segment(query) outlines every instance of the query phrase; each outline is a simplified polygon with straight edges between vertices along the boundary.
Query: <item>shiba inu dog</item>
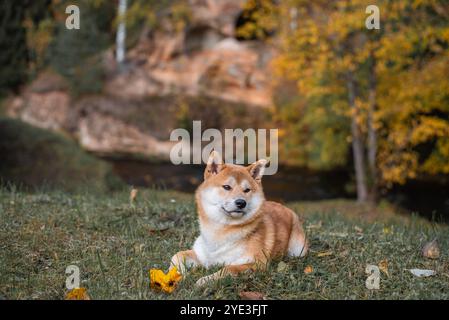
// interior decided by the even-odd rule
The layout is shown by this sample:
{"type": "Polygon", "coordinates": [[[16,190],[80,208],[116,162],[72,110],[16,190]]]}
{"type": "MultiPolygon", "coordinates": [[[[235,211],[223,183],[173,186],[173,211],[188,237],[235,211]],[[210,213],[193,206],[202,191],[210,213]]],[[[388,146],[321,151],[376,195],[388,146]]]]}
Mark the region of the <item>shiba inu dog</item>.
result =
{"type": "Polygon", "coordinates": [[[214,265],[221,264],[225,267],[217,272],[198,280],[196,285],[202,285],[209,281],[248,270],[263,269],[266,265],[269,259],[286,255],[297,257],[302,257],[307,253],[308,245],[300,219],[293,211],[278,203],[265,200],[261,180],[268,161],[263,159],[252,164],[247,167],[230,164],[224,164],[219,153],[213,151],[210,156],[204,174],[204,181],[197,189],[195,196],[198,209],[200,228],[200,235],[196,240],[191,250],[179,252],[171,258],[171,268],[176,267],[183,275],[188,267],[198,265],[208,267],[214,265]]]}

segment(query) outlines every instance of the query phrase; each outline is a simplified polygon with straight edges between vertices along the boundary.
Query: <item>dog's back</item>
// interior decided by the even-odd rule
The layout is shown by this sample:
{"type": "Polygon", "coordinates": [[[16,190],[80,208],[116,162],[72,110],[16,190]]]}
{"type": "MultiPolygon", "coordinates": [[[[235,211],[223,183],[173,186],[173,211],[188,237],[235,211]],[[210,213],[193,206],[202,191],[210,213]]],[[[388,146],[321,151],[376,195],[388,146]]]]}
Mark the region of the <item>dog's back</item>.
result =
{"type": "Polygon", "coordinates": [[[261,220],[253,232],[246,241],[246,245],[252,256],[254,256],[256,261],[264,262],[269,259],[285,255],[296,256],[304,256],[307,252],[307,244],[306,239],[301,222],[296,214],[288,208],[278,203],[270,201],[265,201],[261,208],[260,218],[261,220]]]}

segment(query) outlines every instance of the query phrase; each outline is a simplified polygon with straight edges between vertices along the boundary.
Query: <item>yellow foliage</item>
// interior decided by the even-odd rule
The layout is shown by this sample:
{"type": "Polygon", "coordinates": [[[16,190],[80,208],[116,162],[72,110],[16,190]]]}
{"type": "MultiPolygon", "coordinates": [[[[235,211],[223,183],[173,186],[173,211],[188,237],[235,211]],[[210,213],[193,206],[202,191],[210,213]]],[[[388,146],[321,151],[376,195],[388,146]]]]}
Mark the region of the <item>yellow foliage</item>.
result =
{"type": "Polygon", "coordinates": [[[158,269],[151,269],[149,273],[150,273],[150,284],[151,288],[163,291],[167,293],[172,293],[175,288],[177,284],[182,278],[181,274],[179,274],[176,267],[173,267],[166,275],[162,270],[158,269]]]}
{"type": "Polygon", "coordinates": [[[65,299],[66,300],[91,300],[90,297],[87,292],[86,288],[76,288],[71,290],[66,294],[65,299]]]}
{"type": "MultiPolygon", "coordinates": [[[[403,183],[422,174],[449,173],[449,122],[447,118],[449,111],[449,29],[448,8],[441,0],[419,0],[377,1],[381,14],[381,30],[367,30],[364,25],[366,17],[365,8],[371,3],[367,0],[325,1],[288,0],[280,3],[281,16],[279,21],[281,53],[274,61],[273,66],[277,76],[296,81],[299,95],[306,99],[304,106],[297,106],[297,113],[304,114],[296,128],[303,137],[294,138],[302,143],[297,154],[317,155],[321,162],[332,161],[335,146],[341,147],[352,142],[352,137],[341,134],[342,144],[335,144],[335,134],[338,125],[336,121],[330,123],[333,127],[322,127],[325,118],[344,119],[348,124],[353,117],[367,142],[369,109],[367,63],[373,56],[375,60],[374,73],[376,80],[376,110],[371,114],[378,137],[377,165],[382,182],[387,186],[393,183],[403,183]],[[355,76],[357,87],[356,107],[351,109],[348,102],[347,81],[348,71],[355,76]],[[289,14],[292,8],[296,8],[298,15],[297,28],[291,27],[289,14]],[[307,141],[307,135],[312,131],[320,141],[307,141]],[[427,157],[417,151],[420,146],[425,146],[429,151],[427,157]]],[[[285,139],[292,139],[290,134],[285,139]]]]}

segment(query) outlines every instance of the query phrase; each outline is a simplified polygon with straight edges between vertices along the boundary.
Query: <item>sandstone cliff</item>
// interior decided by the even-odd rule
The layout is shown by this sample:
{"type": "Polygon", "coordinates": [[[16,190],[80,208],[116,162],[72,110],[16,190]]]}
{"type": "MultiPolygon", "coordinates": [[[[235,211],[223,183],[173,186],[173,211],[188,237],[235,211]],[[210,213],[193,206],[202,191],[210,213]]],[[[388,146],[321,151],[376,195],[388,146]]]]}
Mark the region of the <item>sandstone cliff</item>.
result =
{"type": "Polygon", "coordinates": [[[192,120],[203,120],[204,127],[257,127],[263,122],[266,107],[270,106],[272,93],[270,79],[269,63],[275,53],[270,47],[260,41],[238,41],[236,35],[236,21],[242,13],[243,0],[192,0],[188,2],[191,7],[192,16],[187,27],[181,32],[177,31],[166,21],[156,30],[144,30],[136,46],[127,52],[126,69],[119,72],[115,62],[112,49],[104,53],[103,60],[107,73],[101,94],[72,98],[62,77],[50,71],[42,72],[19,96],[13,97],[6,104],[8,114],[39,127],[66,132],[77,139],[84,149],[104,154],[139,154],[166,159],[172,144],[168,139],[171,130],[192,120]]]}

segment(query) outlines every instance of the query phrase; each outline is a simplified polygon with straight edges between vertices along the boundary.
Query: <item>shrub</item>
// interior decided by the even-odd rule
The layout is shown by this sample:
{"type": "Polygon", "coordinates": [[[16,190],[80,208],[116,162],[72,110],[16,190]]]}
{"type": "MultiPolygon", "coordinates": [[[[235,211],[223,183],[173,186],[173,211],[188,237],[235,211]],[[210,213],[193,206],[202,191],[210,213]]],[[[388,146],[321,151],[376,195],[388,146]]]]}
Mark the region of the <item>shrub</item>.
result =
{"type": "Polygon", "coordinates": [[[31,126],[20,121],[6,118],[0,118],[0,177],[3,183],[11,183],[28,188],[41,187],[58,188],[68,191],[77,191],[84,189],[104,191],[110,189],[120,188],[122,184],[121,180],[114,175],[109,164],[90,155],[83,150],[73,141],[61,135],[31,126]]]}

